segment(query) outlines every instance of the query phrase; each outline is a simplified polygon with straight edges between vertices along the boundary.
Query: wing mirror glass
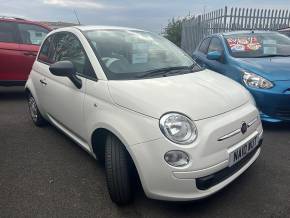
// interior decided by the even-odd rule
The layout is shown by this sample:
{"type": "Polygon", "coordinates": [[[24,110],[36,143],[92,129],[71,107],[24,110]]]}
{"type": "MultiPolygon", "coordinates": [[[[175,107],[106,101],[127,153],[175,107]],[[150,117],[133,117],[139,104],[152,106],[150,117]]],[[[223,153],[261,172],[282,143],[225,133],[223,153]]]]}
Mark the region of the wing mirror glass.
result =
{"type": "Polygon", "coordinates": [[[68,77],[75,86],[80,89],[82,86],[82,80],[77,77],[76,74],[77,72],[75,67],[71,61],[60,61],[51,65],[49,68],[50,71],[53,75],[63,77],[68,77]]]}
{"type": "Polygon", "coordinates": [[[207,59],[211,60],[215,60],[220,61],[222,58],[223,54],[219,51],[211,51],[213,52],[209,52],[207,55],[207,59]]]}

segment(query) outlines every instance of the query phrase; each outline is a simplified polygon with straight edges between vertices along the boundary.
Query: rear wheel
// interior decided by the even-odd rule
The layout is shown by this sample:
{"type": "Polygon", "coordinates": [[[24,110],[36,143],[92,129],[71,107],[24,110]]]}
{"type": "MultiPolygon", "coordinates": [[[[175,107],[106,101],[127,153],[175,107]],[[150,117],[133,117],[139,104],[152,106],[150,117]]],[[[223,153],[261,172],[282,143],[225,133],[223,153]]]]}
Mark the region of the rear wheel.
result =
{"type": "Polygon", "coordinates": [[[37,106],[37,104],[33,96],[29,93],[28,96],[28,103],[30,115],[32,120],[36,126],[44,126],[46,123],[46,121],[42,116],[37,106]]]}
{"type": "Polygon", "coordinates": [[[106,142],[105,151],[105,164],[107,183],[110,196],[113,202],[119,205],[123,205],[127,204],[131,202],[133,198],[133,188],[131,183],[132,179],[132,162],[129,154],[122,143],[114,136],[111,133],[107,138],[106,142]]]}

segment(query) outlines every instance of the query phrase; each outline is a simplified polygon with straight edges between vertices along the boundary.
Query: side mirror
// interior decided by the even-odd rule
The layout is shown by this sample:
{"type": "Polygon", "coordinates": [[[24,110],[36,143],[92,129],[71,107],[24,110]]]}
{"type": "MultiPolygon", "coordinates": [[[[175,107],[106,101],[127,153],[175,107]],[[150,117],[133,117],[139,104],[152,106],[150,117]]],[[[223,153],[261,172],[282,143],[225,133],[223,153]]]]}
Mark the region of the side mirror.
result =
{"type": "Polygon", "coordinates": [[[82,80],[80,79],[76,76],[76,72],[77,72],[72,62],[70,61],[60,61],[51,65],[49,68],[50,71],[53,75],[63,77],[68,77],[77,88],[80,89],[82,86],[82,80]]]}
{"type": "Polygon", "coordinates": [[[221,52],[217,51],[211,51],[213,52],[209,52],[207,55],[207,59],[212,60],[220,61],[222,58],[223,54],[221,52]]]}

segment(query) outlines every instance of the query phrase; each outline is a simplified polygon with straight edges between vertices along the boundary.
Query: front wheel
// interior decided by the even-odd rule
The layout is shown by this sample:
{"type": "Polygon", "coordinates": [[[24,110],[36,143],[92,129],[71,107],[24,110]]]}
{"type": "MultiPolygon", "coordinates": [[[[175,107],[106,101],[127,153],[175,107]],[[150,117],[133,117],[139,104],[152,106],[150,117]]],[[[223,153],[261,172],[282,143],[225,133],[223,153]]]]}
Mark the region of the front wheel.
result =
{"type": "Polygon", "coordinates": [[[28,102],[29,110],[31,118],[35,125],[41,127],[39,126],[44,126],[46,123],[46,121],[42,116],[37,106],[37,104],[34,98],[30,93],[28,96],[28,102]]]}
{"type": "Polygon", "coordinates": [[[105,153],[105,164],[107,183],[110,196],[113,202],[119,205],[123,205],[127,204],[131,202],[133,198],[133,190],[131,182],[132,178],[132,162],[128,153],[124,145],[116,137],[112,135],[108,135],[106,142],[105,153]]]}

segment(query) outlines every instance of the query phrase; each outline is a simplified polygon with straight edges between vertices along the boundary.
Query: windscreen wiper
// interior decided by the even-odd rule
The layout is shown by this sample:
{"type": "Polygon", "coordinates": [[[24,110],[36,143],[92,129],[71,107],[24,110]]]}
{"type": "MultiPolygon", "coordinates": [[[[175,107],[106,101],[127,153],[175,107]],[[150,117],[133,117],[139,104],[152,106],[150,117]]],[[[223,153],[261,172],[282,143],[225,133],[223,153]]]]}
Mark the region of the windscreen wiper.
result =
{"type": "Polygon", "coordinates": [[[172,67],[156,69],[144,72],[143,74],[137,76],[137,78],[145,78],[159,76],[161,75],[165,77],[171,75],[183,74],[185,70],[191,72],[193,68],[196,64],[194,64],[190,66],[184,66],[172,67]]]}

